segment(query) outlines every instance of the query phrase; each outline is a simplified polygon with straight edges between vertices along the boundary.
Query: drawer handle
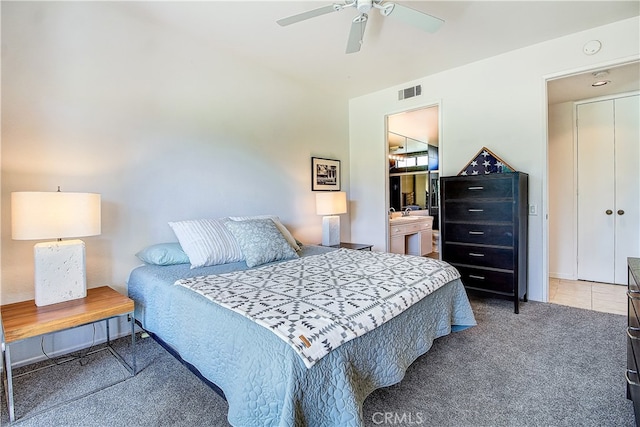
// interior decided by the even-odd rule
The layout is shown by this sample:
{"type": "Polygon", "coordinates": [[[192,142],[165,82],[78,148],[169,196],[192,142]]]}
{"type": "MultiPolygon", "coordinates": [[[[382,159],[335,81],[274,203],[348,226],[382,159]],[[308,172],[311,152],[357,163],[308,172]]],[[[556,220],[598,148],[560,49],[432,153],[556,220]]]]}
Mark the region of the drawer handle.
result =
{"type": "Polygon", "coordinates": [[[483,209],[474,209],[472,208],[467,210],[470,212],[482,212],[485,210],[483,209]]]}
{"type": "Polygon", "coordinates": [[[626,381],[627,379],[628,384],[636,386],[640,386],[640,383],[632,381],[629,376],[630,373],[635,374],[637,377],[638,375],[639,374],[635,371],[631,370],[627,370],[625,373],[626,381]]]}
{"type": "Polygon", "coordinates": [[[470,274],[469,277],[470,278],[482,280],[485,280],[485,277],[483,276],[474,275],[470,274]]]}
{"type": "Polygon", "coordinates": [[[485,188],[482,186],[472,186],[467,188],[470,190],[482,190],[485,188]]]}
{"type": "Polygon", "coordinates": [[[635,336],[632,334],[632,330],[634,332],[638,332],[638,328],[636,328],[629,327],[626,332],[629,339],[634,340],[640,340],[640,337],[635,336]]]}
{"type": "Polygon", "coordinates": [[[485,255],[481,253],[469,253],[470,256],[477,257],[484,257],[485,255]]]}
{"type": "Polygon", "coordinates": [[[482,231],[469,231],[469,234],[472,235],[484,235],[484,232],[482,231]]]}
{"type": "Polygon", "coordinates": [[[636,291],[627,291],[627,295],[629,299],[640,300],[640,292],[636,291]]]}

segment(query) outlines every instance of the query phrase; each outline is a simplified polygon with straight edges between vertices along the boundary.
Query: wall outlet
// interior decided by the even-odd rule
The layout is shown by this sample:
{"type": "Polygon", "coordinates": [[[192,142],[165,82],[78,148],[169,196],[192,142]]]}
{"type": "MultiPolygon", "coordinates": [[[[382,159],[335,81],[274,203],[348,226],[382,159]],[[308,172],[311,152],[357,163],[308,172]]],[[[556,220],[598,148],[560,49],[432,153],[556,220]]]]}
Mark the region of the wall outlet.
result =
{"type": "Polygon", "coordinates": [[[538,214],[537,211],[537,205],[529,205],[528,207],[529,211],[529,215],[530,215],[534,216],[538,214]]]}

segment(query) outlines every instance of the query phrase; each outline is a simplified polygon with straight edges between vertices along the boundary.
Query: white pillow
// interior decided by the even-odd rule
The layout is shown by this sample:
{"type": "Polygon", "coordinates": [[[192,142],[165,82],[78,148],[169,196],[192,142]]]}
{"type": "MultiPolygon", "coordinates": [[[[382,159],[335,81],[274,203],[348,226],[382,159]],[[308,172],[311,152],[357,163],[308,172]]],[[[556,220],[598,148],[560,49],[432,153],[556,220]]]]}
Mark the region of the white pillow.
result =
{"type": "Polygon", "coordinates": [[[189,220],[173,222],[168,223],[174,232],[182,248],[189,258],[192,268],[222,264],[240,261],[244,259],[241,249],[234,237],[227,227],[224,226],[223,221],[214,219],[201,219],[197,220],[189,220]]]}
{"type": "Polygon", "coordinates": [[[248,216],[228,217],[228,219],[235,221],[241,221],[257,219],[271,219],[287,241],[292,247],[296,251],[300,251],[301,249],[292,235],[287,228],[283,225],[278,216],[270,215],[260,215],[256,216],[248,216]]]}

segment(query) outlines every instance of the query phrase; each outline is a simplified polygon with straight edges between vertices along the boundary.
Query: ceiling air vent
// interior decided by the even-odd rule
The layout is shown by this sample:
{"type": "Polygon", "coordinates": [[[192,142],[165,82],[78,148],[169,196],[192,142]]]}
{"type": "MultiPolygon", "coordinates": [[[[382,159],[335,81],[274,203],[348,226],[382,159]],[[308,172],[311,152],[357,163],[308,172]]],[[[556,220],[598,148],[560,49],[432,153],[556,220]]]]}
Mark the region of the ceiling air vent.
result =
{"type": "Polygon", "coordinates": [[[401,100],[421,95],[421,85],[416,85],[418,86],[411,87],[404,89],[399,90],[398,95],[398,99],[401,100]]]}

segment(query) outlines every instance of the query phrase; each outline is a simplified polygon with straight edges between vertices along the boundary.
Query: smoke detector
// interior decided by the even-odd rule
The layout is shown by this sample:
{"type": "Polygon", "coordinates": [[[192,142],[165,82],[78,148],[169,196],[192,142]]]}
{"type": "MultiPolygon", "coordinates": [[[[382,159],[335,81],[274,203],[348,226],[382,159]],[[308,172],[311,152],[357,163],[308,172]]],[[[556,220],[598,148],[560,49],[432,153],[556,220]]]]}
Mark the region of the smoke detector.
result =
{"type": "Polygon", "coordinates": [[[584,54],[589,55],[593,55],[599,52],[602,46],[602,43],[598,40],[590,40],[592,41],[588,41],[583,47],[583,50],[584,54]]]}

